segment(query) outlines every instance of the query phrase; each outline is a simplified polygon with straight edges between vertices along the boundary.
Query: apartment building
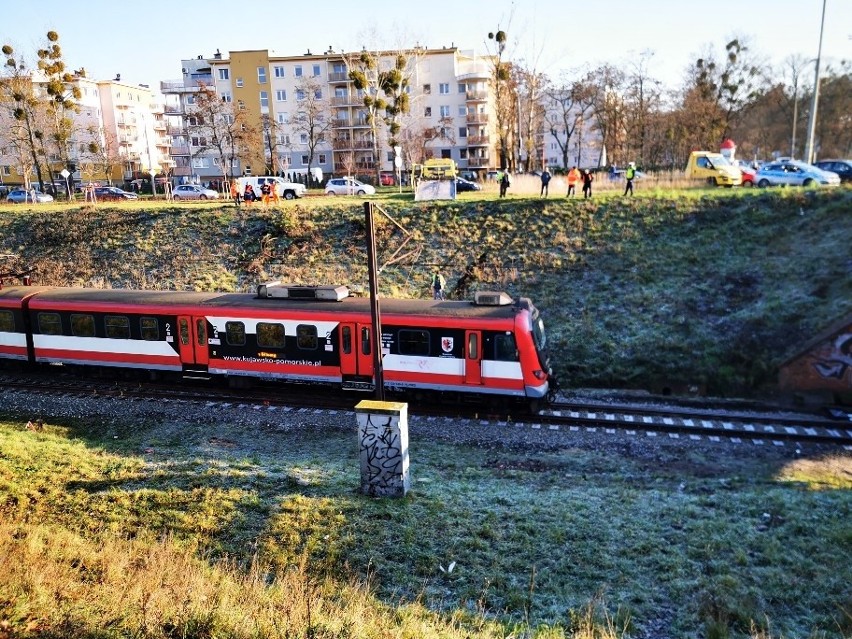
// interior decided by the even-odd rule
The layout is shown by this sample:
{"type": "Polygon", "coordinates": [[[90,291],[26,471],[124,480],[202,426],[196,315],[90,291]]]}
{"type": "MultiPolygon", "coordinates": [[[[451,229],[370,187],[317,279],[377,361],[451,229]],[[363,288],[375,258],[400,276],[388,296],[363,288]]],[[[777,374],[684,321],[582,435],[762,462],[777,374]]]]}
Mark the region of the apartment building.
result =
{"type": "MultiPolygon", "coordinates": [[[[263,171],[268,166],[281,175],[304,173],[309,163],[309,134],[294,124],[307,99],[322,106],[329,126],[316,148],[311,166],[321,168],[325,174],[363,173],[394,170],[395,151],[388,145],[386,125],[378,125],[378,155],[364,105],[364,96],[349,79],[349,69],[358,53],[335,52],[331,48],[320,54],[278,55],[268,50],[231,51],[227,56],[217,52],[211,59],[182,60],[183,79],[161,82],[172,141],[173,173],[176,177],[202,182],[223,177],[219,158],[199,140],[193,140],[190,119],[194,97],[202,86],[214,87],[217,95],[245,118],[246,124],[262,132],[262,140],[253,153],[243,155],[232,169],[235,174],[263,171]]],[[[493,99],[489,86],[491,60],[454,47],[435,49],[417,47],[403,53],[409,60],[405,73],[409,78],[409,113],[401,117],[401,153],[406,167],[430,157],[445,157],[455,159],[461,168],[484,172],[500,163],[495,150],[493,99]]],[[[381,64],[392,64],[398,52],[380,53],[381,64]]]]}
{"type": "MultiPolygon", "coordinates": [[[[80,89],[80,97],[76,102],[80,111],[70,114],[73,122],[67,164],[62,163],[56,149],[48,149],[48,156],[42,168],[44,181],[63,184],[62,169],[70,171],[69,182],[94,181],[120,184],[138,177],[165,172],[171,167],[170,140],[166,127],[162,105],[155,102],[153,93],[148,86],[123,83],[118,76],[112,80],[98,80],[88,77],[82,70],[75,73],[72,83],[80,89]]],[[[3,137],[10,135],[10,123],[2,121],[10,115],[4,111],[0,116],[0,177],[3,183],[9,185],[24,184],[26,169],[16,155],[10,140],[3,137]]],[[[34,73],[32,80],[36,92],[45,92],[45,79],[34,73]]],[[[35,181],[35,173],[29,168],[28,181],[35,181]]]]}

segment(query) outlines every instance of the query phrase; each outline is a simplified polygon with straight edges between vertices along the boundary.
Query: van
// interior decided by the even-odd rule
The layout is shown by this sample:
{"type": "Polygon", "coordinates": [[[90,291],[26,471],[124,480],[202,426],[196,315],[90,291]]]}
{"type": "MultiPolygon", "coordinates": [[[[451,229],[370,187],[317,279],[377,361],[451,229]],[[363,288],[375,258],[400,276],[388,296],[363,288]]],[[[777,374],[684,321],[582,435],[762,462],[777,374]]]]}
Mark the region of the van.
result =
{"type": "Polygon", "coordinates": [[[434,158],[426,160],[422,165],[414,165],[414,174],[416,178],[421,178],[427,180],[432,180],[448,178],[451,179],[457,177],[457,168],[454,160],[447,158],[434,158]]]}
{"type": "Polygon", "coordinates": [[[730,161],[720,153],[704,151],[693,151],[689,157],[685,171],[687,179],[701,180],[712,186],[720,186],[731,187],[740,185],[742,181],[742,174],[738,168],[732,165],[730,161]]]}
{"type": "Polygon", "coordinates": [[[273,182],[277,183],[277,192],[279,196],[285,199],[290,200],[304,196],[307,190],[304,184],[285,181],[283,178],[276,176],[246,176],[237,179],[239,193],[243,194],[247,185],[251,185],[256,196],[260,197],[262,185],[273,182]]]}

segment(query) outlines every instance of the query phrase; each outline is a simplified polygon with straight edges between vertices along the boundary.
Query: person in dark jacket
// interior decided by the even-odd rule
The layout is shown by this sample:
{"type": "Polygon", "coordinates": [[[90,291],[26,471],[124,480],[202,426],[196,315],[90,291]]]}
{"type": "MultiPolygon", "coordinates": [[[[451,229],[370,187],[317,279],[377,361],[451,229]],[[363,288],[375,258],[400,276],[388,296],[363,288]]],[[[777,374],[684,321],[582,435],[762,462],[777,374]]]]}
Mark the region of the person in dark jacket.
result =
{"type": "Polygon", "coordinates": [[[592,184],[594,180],[594,176],[590,170],[586,169],[582,171],[583,186],[583,190],[584,198],[592,198],[592,184]]]}

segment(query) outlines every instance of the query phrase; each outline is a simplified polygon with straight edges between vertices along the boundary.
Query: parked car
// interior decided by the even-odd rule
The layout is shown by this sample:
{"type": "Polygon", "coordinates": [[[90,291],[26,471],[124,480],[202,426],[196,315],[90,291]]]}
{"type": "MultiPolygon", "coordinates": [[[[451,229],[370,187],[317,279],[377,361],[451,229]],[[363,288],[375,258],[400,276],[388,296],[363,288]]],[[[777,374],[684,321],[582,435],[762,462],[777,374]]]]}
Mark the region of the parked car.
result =
{"type": "Polygon", "coordinates": [[[479,191],[483,188],[479,184],[460,177],[455,178],[457,192],[475,191],[479,191]]]}
{"type": "Polygon", "coordinates": [[[762,188],[775,185],[798,186],[839,185],[841,180],[836,173],[828,172],[817,167],[800,161],[792,160],[784,160],[769,163],[761,167],[756,174],[757,185],[762,188]]]}
{"type": "Polygon", "coordinates": [[[477,172],[468,170],[464,170],[459,173],[460,177],[466,180],[473,182],[478,182],[479,178],[477,172]]]}
{"type": "Polygon", "coordinates": [[[28,191],[22,188],[15,188],[9,192],[6,201],[12,203],[23,203],[27,202],[38,203],[44,203],[53,202],[54,198],[50,195],[32,189],[28,191]]]}
{"type": "Polygon", "coordinates": [[[823,170],[835,173],[840,177],[841,182],[848,182],[852,181],[852,160],[831,159],[829,160],[821,160],[813,163],[813,165],[823,170]]]}
{"type": "Polygon", "coordinates": [[[116,187],[108,186],[103,187],[95,187],[94,190],[95,198],[100,201],[110,201],[133,200],[137,200],[139,196],[135,193],[125,191],[116,187]]]}
{"type": "Polygon", "coordinates": [[[211,189],[204,188],[200,186],[191,184],[185,184],[174,187],[172,196],[174,200],[196,200],[219,199],[219,193],[211,189]]]}
{"type": "Polygon", "coordinates": [[[335,178],[328,181],[325,190],[325,195],[347,195],[351,194],[364,195],[372,195],[376,193],[375,188],[368,184],[363,183],[353,178],[335,178]]]}
{"type": "Polygon", "coordinates": [[[386,172],[382,172],[380,175],[380,184],[383,186],[393,186],[395,182],[394,174],[386,172]]]}
{"type": "Polygon", "coordinates": [[[741,173],[741,186],[749,188],[753,187],[757,184],[756,177],[757,169],[754,167],[740,160],[733,160],[732,163],[735,167],[739,169],[741,173]]]}

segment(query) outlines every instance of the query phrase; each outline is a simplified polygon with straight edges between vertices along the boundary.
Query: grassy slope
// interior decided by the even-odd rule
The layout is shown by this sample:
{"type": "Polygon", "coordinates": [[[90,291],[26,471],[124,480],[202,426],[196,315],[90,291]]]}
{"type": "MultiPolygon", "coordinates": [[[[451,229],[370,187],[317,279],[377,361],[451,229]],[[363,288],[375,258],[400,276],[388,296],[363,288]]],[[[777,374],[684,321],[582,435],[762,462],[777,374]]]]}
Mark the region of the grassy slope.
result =
{"type": "MultiPolygon", "coordinates": [[[[0,421],[0,634],[8,619],[13,633],[27,627],[46,631],[41,636],[173,636],[208,637],[288,636],[274,629],[274,619],[293,618],[290,631],[301,637],[312,609],[316,637],[591,637],[578,632],[583,611],[597,604],[630,636],[704,637],[755,636],[750,625],[773,631],[759,637],[839,637],[852,630],[850,554],[850,459],[839,454],[801,458],[756,448],[707,448],[630,438],[583,442],[545,452],[412,438],[412,493],[403,501],[368,499],[356,493],[359,482],[352,427],[321,425],[313,429],[251,428],[217,419],[214,411],[195,422],[173,418],[140,423],[56,420],[41,433],[23,432],[14,424],[0,421]],[[508,628],[525,626],[527,620],[536,632],[509,634],[508,628]],[[237,632],[249,621],[257,624],[257,634],[237,632]],[[499,631],[485,621],[495,616],[507,625],[499,631]],[[192,555],[228,561],[207,565],[192,555]],[[360,585],[368,578],[375,598],[360,585]]],[[[596,617],[600,639],[620,637],[596,617]]]]}
{"type": "MultiPolygon", "coordinates": [[[[430,267],[444,265],[451,289],[460,297],[477,288],[499,288],[531,297],[544,312],[551,337],[556,370],[567,387],[617,387],[647,389],[695,384],[714,394],[751,395],[773,385],[778,365],[805,339],[852,309],[852,268],[848,259],[852,228],[852,189],[809,191],[655,191],[630,200],[607,194],[592,201],[527,198],[466,197],[455,202],[412,203],[409,196],[387,195],[379,204],[413,235],[401,254],[409,257],[382,270],[381,290],[388,296],[427,296],[430,267]]],[[[21,257],[6,259],[7,268],[35,264],[38,283],[149,288],[251,290],[257,282],[274,277],[301,283],[345,282],[355,289],[366,289],[363,204],[342,198],[314,198],[287,205],[278,211],[239,211],[219,205],[141,207],[63,210],[57,207],[33,213],[7,208],[0,216],[0,252],[21,257]]],[[[380,264],[402,246],[402,232],[379,217],[380,264]]]]}

